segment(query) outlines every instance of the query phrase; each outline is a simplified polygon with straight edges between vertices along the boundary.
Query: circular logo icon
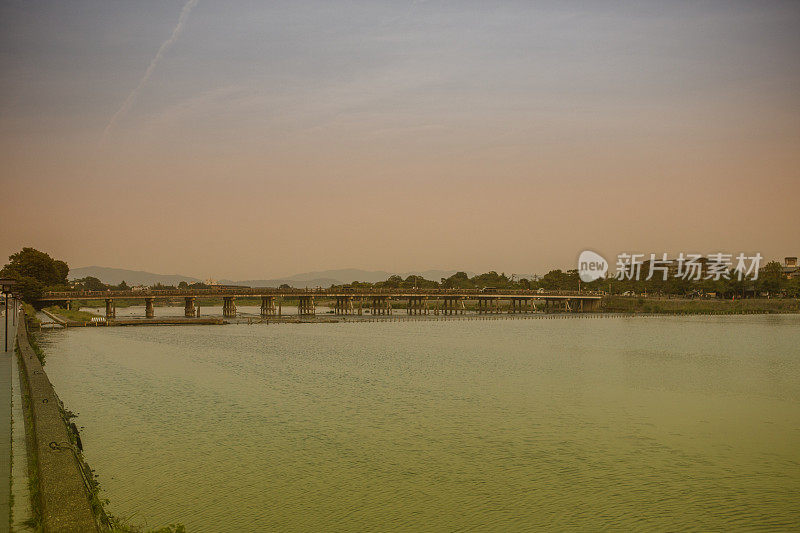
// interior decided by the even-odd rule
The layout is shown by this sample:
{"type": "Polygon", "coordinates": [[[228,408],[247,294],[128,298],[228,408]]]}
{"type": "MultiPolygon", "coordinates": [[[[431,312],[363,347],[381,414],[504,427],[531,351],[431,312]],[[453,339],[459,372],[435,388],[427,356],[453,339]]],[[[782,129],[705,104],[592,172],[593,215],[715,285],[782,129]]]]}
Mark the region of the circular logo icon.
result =
{"type": "Polygon", "coordinates": [[[598,279],[604,276],[608,271],[608,263],[602,256],[592,251],[586,250],[581,253],[578,260],[578,270],[579,276],[582,281],[587,283],[598,279]]]}

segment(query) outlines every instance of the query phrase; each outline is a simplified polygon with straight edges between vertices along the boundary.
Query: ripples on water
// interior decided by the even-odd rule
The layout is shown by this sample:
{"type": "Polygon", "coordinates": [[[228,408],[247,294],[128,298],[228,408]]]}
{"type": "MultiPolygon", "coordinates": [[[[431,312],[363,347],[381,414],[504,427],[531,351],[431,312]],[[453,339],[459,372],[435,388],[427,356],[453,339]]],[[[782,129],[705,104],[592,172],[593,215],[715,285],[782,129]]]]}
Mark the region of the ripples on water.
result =
{"type": "Polygon", "coordinates": [[[201,326],[73,329],[45,334],[46,369],[67,407],[78,412],[85,452],[111,502],[111,512],[154,526],[180,521],[194,531],[390,530],[657,529],[794,528],[800,523],[800,316],[613,318],[596,319],[201,326]]]}

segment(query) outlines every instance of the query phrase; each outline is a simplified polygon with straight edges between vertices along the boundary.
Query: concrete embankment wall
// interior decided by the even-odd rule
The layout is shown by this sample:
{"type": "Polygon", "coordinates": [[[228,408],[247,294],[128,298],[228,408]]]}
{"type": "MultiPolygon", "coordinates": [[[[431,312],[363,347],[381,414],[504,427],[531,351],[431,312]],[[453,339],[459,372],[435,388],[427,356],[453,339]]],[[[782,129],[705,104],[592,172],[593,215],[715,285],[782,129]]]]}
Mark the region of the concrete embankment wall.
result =
{"type": "Polygon", "coordinates": [[[45,532],[87,532],[98,531],[91,505],[91,494],[70,440],[67,426],[59,405],[59,400],[35,353],[29,344],[24,320],[20,320],[17,335],[25,391],[28,395],[29,415],[25,422],[33,421],[27,432],[33,442],[28,442],[28,453],[33,454],[38,473],[38,505],[42,512],[42,527],[45,532]]]}

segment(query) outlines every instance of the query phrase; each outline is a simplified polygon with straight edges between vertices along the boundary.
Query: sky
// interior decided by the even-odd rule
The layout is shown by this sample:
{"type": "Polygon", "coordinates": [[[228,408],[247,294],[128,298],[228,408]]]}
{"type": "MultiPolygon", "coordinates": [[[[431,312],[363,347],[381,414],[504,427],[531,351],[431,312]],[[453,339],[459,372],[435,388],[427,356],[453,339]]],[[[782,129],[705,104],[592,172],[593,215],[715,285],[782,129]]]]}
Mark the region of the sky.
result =
{"type": "Polygon", "coordinates": [[[419,1],[73,1],[0,1],[0,257],[32,245],[76,267],[94,265],[228,279],[268,278],[335,268],[400,271],[435,269],[543,273],[553,268],[574,268],[581,250],[597,250],[613,263],[616,253],[760,253],[769,259],[800,254],[800,2],[419,1]]]}

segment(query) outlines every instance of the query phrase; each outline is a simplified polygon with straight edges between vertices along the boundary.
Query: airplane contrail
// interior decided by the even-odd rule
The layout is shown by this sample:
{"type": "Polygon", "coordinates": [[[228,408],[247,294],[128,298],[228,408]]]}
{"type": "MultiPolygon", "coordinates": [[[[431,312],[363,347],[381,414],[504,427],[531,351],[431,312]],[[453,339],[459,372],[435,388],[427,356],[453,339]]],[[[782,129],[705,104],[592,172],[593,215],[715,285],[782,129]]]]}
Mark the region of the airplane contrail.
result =
{"type": "Polygon", "coordinates": [[[191,11],[197,4],[199,0],[188,0],[184,5],[181,11],[178,22],[169,38],[163,42],[157,53],[151,61],[143,76],[138,84],[130,93],[122,105],[111,118],[103,133],[103,139],[105,139],[120,117],[124,116],[131,107],[137,98],[139,93],[149,79],[158,64],[166,52],[177,40],[186,22],[191,11]]]}

